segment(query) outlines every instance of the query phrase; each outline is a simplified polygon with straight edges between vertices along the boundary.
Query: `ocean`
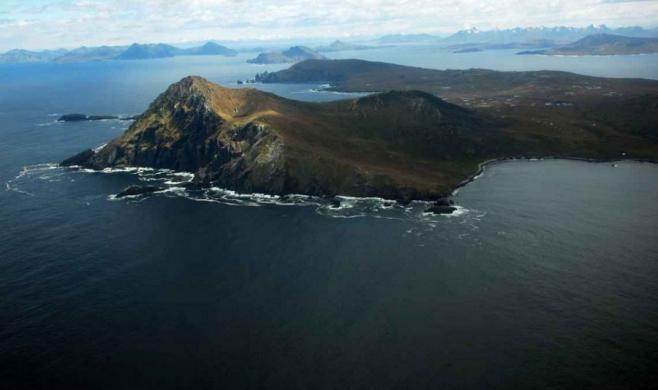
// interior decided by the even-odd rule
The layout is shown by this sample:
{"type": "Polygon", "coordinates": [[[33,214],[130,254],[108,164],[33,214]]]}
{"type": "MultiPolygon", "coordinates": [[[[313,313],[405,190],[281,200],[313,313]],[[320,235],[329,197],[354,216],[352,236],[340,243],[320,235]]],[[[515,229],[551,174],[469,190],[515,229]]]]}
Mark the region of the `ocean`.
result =
{"type": "MultiPolygon", "coordinates": [[[[379,199],[344,199],[339,209],[305,196],[284,202],[276,197],[237,194],[218,187],[189,194],[175,185],[188,179],[184,173],[147,170],[83,172],[58,167],[56,163],[86,148],[97,147],[122,133],[129,123],[118,121],[57,123],[57,116],[66,113],[132,115],[141,113],[169,84],[191,73],[231,87],[259,72],[282,69],[288,65],[257,66],[243,62],[254,53],[230,57],[179,57],[159,60],[61,64],[0,65],[0,249],[0,388],[520,388],[649,387],[658,377],[658,165],[628,161],[615,164],[560,160],[517,160],[488,165],[482,175],[453,195],[460,209],[451,216],[425,215],[422,203],[401,207],[379,199]],[[171,190],[153,197],[117,200],[112,197],[131,183],[170,183],[171,190]]],[[[427,47],[402,47],[333,54],[443,69],[481,67],[504,70],[557,69],[599,76],[658,78],[658,55],[566,58],[516,56],[509,51],[454,54],[427,47]]],[[[291,99],[318,101],[359,96],[319,91],[317,85],[255,85],[291,99]]]]}

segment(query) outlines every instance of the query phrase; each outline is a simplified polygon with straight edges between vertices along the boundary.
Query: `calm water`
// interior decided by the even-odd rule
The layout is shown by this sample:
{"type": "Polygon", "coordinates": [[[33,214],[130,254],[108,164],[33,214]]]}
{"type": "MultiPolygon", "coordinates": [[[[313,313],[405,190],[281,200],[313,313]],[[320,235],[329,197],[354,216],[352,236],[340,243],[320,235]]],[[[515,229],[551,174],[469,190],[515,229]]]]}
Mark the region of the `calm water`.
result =
{"type": "MultiPolygon", "coordinates": [[[[264,67],[244,64],[242,58],[183,58],[138,62],[0,67],[0,181],[5,187],[0,193],[0,387],[129,388],[283,387],[287,388],[344,387],[398,388],[621,387],[655,384],[658,359],[658,165],[639,163],[599,164],[556,160],[507,162],[488,167],[483,176],[459,191],[455,198],[462,207],[457,216],[424,216],[421,206],[385,208],[378,200],[345,200],[343,208],[336,210],[307,199],[296,206],[278,206],[276,200],[236,197],[218,190],[188,195],[177,190],[143,200],[111,200],[111,195],[138,181],[179,181],[184,178],[165,172],[86,173],[63,170],[52,164],[85,148],[97,146],[123,132],[125,122],[54,124],[60,113],[132,114],[141,112],[167,85],[190,73],[228,84],[280,66],[264,67]]],[[[558,61],[501,54],[485,64],[493,68],[572,67],[582,73],[658,78],[655,58],[640,56],[558,61]]],[[[415,59],[406,49],[360,52],[364,57],[439,68],[481,66],[487,52],[468,57],[421,50],[415,59]]],[[[271,86],[267,89],[292,99],[333,100],[345,95],[312,92],[314,85],[271,86]]]]}

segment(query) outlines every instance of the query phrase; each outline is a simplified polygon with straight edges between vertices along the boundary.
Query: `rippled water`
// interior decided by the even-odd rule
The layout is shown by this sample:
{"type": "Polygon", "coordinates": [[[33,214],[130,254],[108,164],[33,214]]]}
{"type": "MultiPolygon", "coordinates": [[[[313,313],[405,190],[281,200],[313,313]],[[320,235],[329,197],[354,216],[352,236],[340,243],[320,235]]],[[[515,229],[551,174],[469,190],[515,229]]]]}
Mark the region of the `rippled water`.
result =
{"type": "MultiPolygon", "coordinates": [[[[191,72],[226,84],[269,68],[243,64],[241,58],[176,58],[167,60],[125,63],[11,66],[0,67],[0,180],[5,186],[0,201],[0,387],[92,388],[269,387],[284,388],[351,387],[507,388],[512,387],[638,387],[655,383],[658,351],[658,165],[625,161],[617,164],[553,160],[505,162],[488,166],[483,175],[454,195],[460,211],[450,216],[425,215],[423,203],[402,207],[379,199],[342,198],[340,208],[320,199],[300,196],[284,198],[239,194],[217,188],[189,192],[180,187],[189,174],[143,169],[99,173],[60,168],[53,164],[85,148],[99,146],[124,131],[126,122],[55,123],[60,113],[132,114],[141,112],[166,85],[191,72]],[[114,199],[125,186],[141,182],[162,184],[169,189],[147,198],[114,199]]],[[[316,91],[315,85],[271,86],[267,88],[286,97],[313,100],[345,97],[316,91]]],[[[421,64],[434,58],[418,56],[421,64]]]]}

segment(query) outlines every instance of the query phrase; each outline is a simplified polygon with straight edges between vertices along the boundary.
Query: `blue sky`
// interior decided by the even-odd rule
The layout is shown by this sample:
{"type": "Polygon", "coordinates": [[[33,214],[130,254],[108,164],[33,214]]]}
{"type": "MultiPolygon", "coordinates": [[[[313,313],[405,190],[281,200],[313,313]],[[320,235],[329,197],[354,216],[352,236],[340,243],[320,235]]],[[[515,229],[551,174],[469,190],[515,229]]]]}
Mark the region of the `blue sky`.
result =
{"type": "Polygon", "coordinates": [[[658,0],[393,0],[117,0],[0,0],[0,51],[16,48],[35,49],[107,44],[113,45],[140,42],[167,42],[174,43],[212,39],[229,41],[236,40],[266,40],[296,38],[323,38],[367,36],[395,33],[446,33],[469,27],[477,27],[481,29],[506,28],[518,26],[559,25],[582,26],[592,24],[607,24],[611,26],[640,25],[652,27],[658,25],[658,0]]]}

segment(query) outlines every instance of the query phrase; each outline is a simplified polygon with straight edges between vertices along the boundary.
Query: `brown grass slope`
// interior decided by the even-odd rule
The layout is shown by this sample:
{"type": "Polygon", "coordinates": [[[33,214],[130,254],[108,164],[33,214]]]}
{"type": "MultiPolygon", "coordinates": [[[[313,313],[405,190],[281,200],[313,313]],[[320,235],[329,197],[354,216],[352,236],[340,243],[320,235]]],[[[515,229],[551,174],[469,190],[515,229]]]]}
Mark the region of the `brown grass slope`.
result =
{"type": "Polygon", "coordinates": [[[303,83],[314,82],[331,83],[333,90],[349,92],[363,91],[370,92],[397,90],[421,90],[439,96],[449,102],[472,109],[501,123],[505,133],[522,149],[524,155],[577,157],[600,159],[615,159],[624,155],[642,159],[658,160],[658,80],[590,77],[566,72],[551,71],[505,72],[481,69],[457,70],[438,70],[359,60],[309,60],[297,64],[285,70],[259,75],[258,80],[268,83],[303,83]]]}
{"type": "Polygon", "coordinates": [[[358,99],[326,103],[312,103],[293,101],[253,89],[227,89],[197,77],[188,77],[169,87],[125,133],[97,152],[87,152],[64,162],[93,168],[145,166],[195,172],[199,179],[244,192],[295,193],[330,195],[379,196],[407,201],[413,199],[434,199],[442,196],[474,170],[481,159],[513,151],[504,134],[496,130],[496,122],[469,109],[456,106],[424,92],[413,91],[384,93],[358,99]]]}
{"type": "Polygon", "coordinates": [[[474,109],[457,106],[426,92],[409,90],[387,92],[356,99],[324,103],[313,103],[294,101],[253,89],[227,89],[197,77],[187,77],[167,88],[124,134],[97,152],[87,151],[64,162],[65,165],[82,165],[93,168],[145,166],[194,172],[199,180],[240,191],[278,194],[297,193],[327,195],[377,196],[405,201],[416,199],[434,199],[447,195],[449,191],[477,170],[478,164],[488,159],[535,155],[560,155],[576,157],[615,158],[626,152],[634,156],[656,157],[655,98],[647,99],[642,95],[612,106],[605,106],[606,101],[597,102],[606,112],[607,120],[589,118],[591,110],[580,111],[583,106],[539,106],[533,115],[530,104],[523,109],[530,115],[520,116],[512,106],[499,105],[489,109],[474,109]],[[635,116],[632,120],[620,122],[619,115],[635,116]]]}

